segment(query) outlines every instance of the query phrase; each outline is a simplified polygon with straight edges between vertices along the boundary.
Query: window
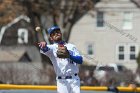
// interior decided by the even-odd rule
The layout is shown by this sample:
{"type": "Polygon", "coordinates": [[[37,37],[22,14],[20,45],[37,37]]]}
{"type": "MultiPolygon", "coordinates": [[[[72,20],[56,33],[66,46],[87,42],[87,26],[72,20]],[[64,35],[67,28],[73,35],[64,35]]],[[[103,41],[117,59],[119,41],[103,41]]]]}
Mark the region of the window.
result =
{"type": "Polygon", "coordinates": [[[87,44],[87,54],[89,55],[93,55],[93,44],[87,44]]]}
{"type": "Polygon", "coordinates": [[[119,50],[118,59],[120,60],[124,60],[125,55],[124,52],[124,46],[119,46],[119,50]]]}
{"type": "Polygon", "coordinates": [[[130,55],[130,60],[135,60],[136,58],[136,47],[134,46],[130,46],[130,53],[129,57],[130,55]]]}
{"type": "Polygon", "coordinates": [[[97,21],[97,27],[104,27],[104,12],[98,11],[97,14],[97,19],[96,17],[97,21]]]}
{"type": "Polygon", "coordinates": [[[19,29],[18,30],[18,42],[19,44],[23,44],[28,43],[28,33],[27,29],[21,28],[19,29]]]}
{"type": "Polygon", "coordinates": [[[131,12],[124,12],[123,27],[123,29],[126,30],[131,30],[133,27],[132,21],[133,17],[133,13],[131,12]]]}
{"type": "Polygon", "coordinates": [[[122,44],[118,46],[117,49],[117,59],[120,61],[125,61],[136,60],[136,56],[137,56],[139,50],[138,49],[138,45],[134,44],[122,44]]]}

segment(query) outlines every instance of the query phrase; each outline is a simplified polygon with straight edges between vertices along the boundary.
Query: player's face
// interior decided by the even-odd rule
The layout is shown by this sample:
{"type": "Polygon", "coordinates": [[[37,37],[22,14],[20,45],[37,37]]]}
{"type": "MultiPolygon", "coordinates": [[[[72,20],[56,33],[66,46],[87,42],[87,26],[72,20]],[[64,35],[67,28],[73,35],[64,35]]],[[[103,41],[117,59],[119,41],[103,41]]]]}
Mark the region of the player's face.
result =
{"type": "Polygon", "coordinates": [[[57,30],[53,31],[50,35],[50,37],[53,41],[58,42],[62,40],[62,34],[60,30],[57,30]]]}

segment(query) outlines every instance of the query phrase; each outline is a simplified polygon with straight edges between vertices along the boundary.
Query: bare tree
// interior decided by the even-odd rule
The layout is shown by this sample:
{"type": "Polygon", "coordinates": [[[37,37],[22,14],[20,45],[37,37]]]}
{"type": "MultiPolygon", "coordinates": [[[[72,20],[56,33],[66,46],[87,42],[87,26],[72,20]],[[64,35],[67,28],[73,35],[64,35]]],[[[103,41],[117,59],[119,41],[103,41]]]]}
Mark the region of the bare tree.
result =
{"type": "Polygon", "coordinates": [[[12,21],[13,19],[22,14],[26,14],[26,9],[23,7],[22,6],[20,3],[16,2],[16,0],[0,0],[0,26],[2,26],[12,21]]]}
{"type": "MultiPolygon", "coordinates": [[[[32,18],[34,15],[34,19],[32,20],[35,25],[39,25],[44,29],[46,29],[52,25],[59,25],[61,28],[64,36],[63,36],[65,41],[67,41],[69,40],[69,36],[71,31],[71,29],[74,23],[88,11],[94,8],[94,1],[92,0],[29,0],[22,0],[25,2],[31,5],[30,9],[28,8],[33,15],[32,18]],[[32,7],[32,11],[31,9],[32,7]]],[[[38,39],[41,40],[43,39],[38,39]]],[[[38,38],[40,38],[39,36],[38,38]]]]}
{"type": "MultiPolygon", "coordinates": [[[[48,28],[49,27],[53,25],[58,25],[60,26],[64,36],[64,40],[68,42],[70,34],[72,27],[75,23],[77,21],[88,11],[94,9],[94,5],[96,0],[17,0],[1,0],[0,5],[1,6],[0,9],[1,14],[0,17],[0,24],[3,25],[8,23],[12,21],[13,19],[22,14],[28,15],[30,17],[33,30],[36,26],[40,25],[43,29],[43,31],[47,30],[48,28]]],[[[43,38],[47,35],[44,35],[44,31],[43,33],[36,33],[35,30],[33,34],[35,37],[35,41],[40,41],[45,39],[49,44],[49,40],[46,39],[48,38],[43,38]]]]}

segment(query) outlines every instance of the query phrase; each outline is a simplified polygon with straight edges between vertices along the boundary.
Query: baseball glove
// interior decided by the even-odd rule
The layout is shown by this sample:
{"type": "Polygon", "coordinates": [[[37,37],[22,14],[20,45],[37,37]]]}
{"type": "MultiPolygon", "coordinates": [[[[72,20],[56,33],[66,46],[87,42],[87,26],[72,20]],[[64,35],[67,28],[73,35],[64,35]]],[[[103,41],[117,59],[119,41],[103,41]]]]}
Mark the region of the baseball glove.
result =
{"type": "Polygon", "coordinates": [[[69,58],[69,52],[66,47],[67,46],[58,46],[57,55],[57,57],[62,58],[69,58]]]}

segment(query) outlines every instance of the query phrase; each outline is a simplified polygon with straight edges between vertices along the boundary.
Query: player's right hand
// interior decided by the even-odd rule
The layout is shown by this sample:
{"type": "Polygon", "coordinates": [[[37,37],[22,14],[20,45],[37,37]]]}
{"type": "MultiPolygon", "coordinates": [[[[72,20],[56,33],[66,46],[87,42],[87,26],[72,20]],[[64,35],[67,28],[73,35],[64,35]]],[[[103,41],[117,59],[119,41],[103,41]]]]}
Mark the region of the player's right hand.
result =
{"type": "Polygon", "coordinates": [[[45,48],[47,44],[46,42],[42,41],[43,42],[39,42],[38,44],[40,48],[45,48]]]}

